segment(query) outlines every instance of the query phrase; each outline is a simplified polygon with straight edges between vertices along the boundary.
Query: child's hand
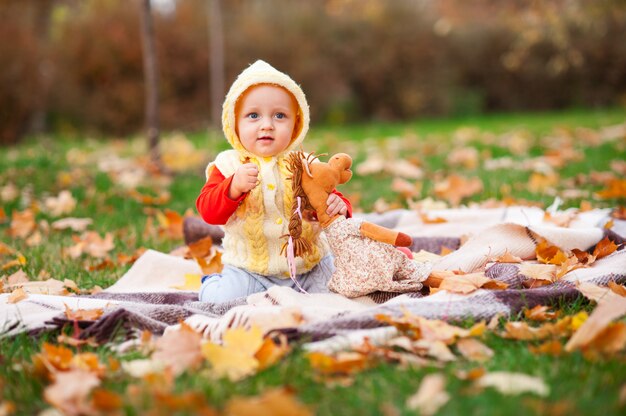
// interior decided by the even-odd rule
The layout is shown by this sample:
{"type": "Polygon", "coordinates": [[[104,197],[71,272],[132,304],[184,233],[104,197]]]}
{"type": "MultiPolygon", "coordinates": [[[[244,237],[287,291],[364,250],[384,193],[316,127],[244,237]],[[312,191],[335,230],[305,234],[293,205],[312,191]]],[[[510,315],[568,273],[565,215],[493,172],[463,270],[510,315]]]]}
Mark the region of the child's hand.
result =
{"type": "Polygon", "coordinates": [[[347,212],[347,206],[345,202],[337,195],[333,193],[330,193],[327,202],[327,209],[326,213],[331,216],[333,216],[337,214],[346,216],[347,212]]]}
{"type": "Polygon", "coordinates": [[[232,199],[238,199],[242,194],[251,190],[258,184],[258,169],[256,165],[252,163],[245,163],[238,168],[235,173],[229,189],[229,197],[232,199]]]}

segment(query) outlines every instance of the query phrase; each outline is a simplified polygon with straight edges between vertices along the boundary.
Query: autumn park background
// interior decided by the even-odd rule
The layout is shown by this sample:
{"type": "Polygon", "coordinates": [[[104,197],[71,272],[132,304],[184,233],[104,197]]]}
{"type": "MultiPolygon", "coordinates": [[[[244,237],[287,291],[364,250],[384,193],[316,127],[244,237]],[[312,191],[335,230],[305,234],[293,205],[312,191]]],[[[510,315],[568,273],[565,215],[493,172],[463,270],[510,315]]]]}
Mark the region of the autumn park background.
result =
{"type": "MultiPolygon", "coordinates": [[[[58,280],[66,294],[90,294],[113,284],[148,247],[168,253],[183,247],[182,217],[193,215],[195,198],[204,182],[204,166],[227,145],[220,132],[221,106],[225,93],[239,71],[260,58],[289,75],[301,85],[311,106],[312,128],[304,149],[330,153],[347,152],[355,158],[355,177],[344,188],[356,211],[383,213],[396,208],[424,210],[447,207],[525,205],[547,208],[557,199],[562,209],[615,208],[615,219],[625,219],[626,195],[626,3],[616,0],[494,1],[432,0],[3,0],[0,5],[0,292],[8,293],[21,282],[58,280]],[[58,222],[77,217],[83,222],[58,222]]],[[[131,353],[118,352],[110,344],[73,346],[57,333],[0,339],[0,414],[35,414],[55,408],[66,413],[233,413],[262,404],[301,414],[424,414],[514,414],[619,414],[626,408],[624,342],[587,354],[562,352],[563,341],[596,305],[582,297],[574,303],[553,305],[539,315],[560,330],[540,339],[504,339],[491,327],[481,339],[493,351],[476,362],[436,360],[424,368],[369,356],[337,365],[331,378],[294,345],[276,364],[243,380],[211,379],[206,363],[175,377],[164,371],[140,378],[123,371],[120,363],[151,355],[150,339],[131,353]],[[552,388],[552,393],[511,395],[469,384],[481,369],[522,372],[539,377],[552,388]],[[436,372],[447,380],[448,398],[436,407],[415,406],[409,399],[426,375],[436,372]],[[49,373],[74,369],[77,364],[97,375],[98,390],[64,392],[49,373]]],[[[532,313],[510,318],[538,327],[532,313]]],[[[560,226],[572,219],[566,215],[552,218],[560,226]]],[[[463,322],[461,326],[472,329],[476,322],[463,322]]]]}

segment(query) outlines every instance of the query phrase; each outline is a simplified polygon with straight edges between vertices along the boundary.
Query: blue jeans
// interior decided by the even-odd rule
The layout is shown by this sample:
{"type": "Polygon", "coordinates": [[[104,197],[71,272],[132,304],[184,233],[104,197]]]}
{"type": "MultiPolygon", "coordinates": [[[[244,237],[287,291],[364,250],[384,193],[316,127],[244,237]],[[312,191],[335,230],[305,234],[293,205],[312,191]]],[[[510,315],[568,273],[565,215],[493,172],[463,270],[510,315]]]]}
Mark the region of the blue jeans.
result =
{"type": "MultiPolygon", "coordinates": [[[[275,285],[291,287],[295,290],[299,290],[291,279],[272,276],[265,276],[247,271],[247,270],[228,265],[224,265],[222,273],[207,275],[202,278],[202,285],[199,292],[199,300],[204,302],[217,303],[226,302],[238,298],[265,291],[270,287],[275,285]]],[[[298,282],[303,289],[310,293],[328,293],[327,283],[334,272],[333,255],[327,255],[313,269],[296,277],[298,282]]]]}

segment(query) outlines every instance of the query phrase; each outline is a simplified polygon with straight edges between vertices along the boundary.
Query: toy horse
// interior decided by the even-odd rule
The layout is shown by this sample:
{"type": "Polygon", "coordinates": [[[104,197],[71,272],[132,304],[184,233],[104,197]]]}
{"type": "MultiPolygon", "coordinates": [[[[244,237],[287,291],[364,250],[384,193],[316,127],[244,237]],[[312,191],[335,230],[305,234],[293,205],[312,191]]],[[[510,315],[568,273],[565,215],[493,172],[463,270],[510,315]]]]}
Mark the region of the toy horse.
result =
{"type": "Polygon", "coordinates": [[[294,193],[294,212],[290,219],[289,230],[295,256],[301,256],[312,248],[307,241],[301,238],[301,216],[300,209],[314,209],[335,257],[335,270],[328,284],[329,289],[348,297],[359,297],[376,291],[395,292],[407,292],[422,289],[422,282],[428,278],[431,264],[415,262],[393,246],[409,247],[412,241],[411,236],[367,222],[354,219],[347,219],[342,215],[329,216],[326,212],[328,196],[337,186],[350,180],[352,160],[349,155],[340,153],[331,157],[328,163],[316,162],[317,157],[312,154],[307,156],[302,151],[290,154],[288,164],[292,174],[292,185],[294,193]]]}

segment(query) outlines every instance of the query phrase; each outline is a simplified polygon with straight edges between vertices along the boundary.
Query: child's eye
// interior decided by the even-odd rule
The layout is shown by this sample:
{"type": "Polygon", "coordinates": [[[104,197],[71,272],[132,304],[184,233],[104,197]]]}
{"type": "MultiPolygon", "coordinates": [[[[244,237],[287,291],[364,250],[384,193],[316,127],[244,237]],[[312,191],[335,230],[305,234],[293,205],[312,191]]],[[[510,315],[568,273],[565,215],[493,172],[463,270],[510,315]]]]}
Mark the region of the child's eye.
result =
{"type": "Polygon", "coordinates": [[[284,113],[279,113],[281,112],[277,113],[276,113],[275,117],[278,119],[282,119],[287,117],[286,116],[284,113]]]}
{"type": "Polygon", "coordinates": [[[247,117],[251,119],[255,119],[259,118],[259,117],[258,113],[254,112],[247,114],[247,117]]]}

